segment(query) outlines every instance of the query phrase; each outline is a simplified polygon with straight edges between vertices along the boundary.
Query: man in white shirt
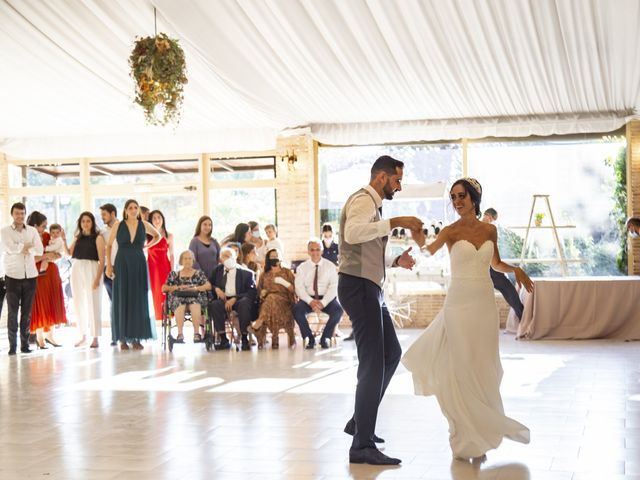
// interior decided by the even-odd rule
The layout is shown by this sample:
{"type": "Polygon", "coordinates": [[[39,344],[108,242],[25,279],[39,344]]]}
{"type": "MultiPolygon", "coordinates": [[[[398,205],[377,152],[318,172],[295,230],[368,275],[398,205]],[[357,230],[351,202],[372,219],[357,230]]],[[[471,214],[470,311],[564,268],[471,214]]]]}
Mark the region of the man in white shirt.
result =
{"type": "Polygon", "coordinates": [[[316,314],[325,313],[330,316],[321,335],[320,345],[324,349],[329,348],[329,342],[337,325],[342,317],[343,310],[337,299],[337,292],[338,274],[336,266],[328,260],[322,257],[322,242],[318,239],[313,239],[308,242],[308,253],[310,258],[296,268],[295,291],[300,300],[296,304],[293,309],[294,317],[300,329],[303,339],[308,339],[307,349],[313,349],[315,345],[315,340],[306,316],[312,312],[316,314]]]}
{"type": "Polygon", "coordinates": [[[12,224],[3,228],[0,233],[1,242],[4,255],[4,265],[8,314],[7,323],[9,346],[9,355],[15,355],[17,346],[18,313],[20,309],[20,336],[22,353],[31,353],[28,343],[30,327],[32,303],[35,292],[38,273],[36,267],[35,256],[43,255],[43,245],[36,229],[25,224],[26,208],[23,203],[14,203],[11,208],[12,224]]]}
{"type": "Polygon", "coordinates": [[[370,183],[350,196],[342,210],[340,222],[340,250],[338,293],[340,303],[351,319],[359,361],[354,414],[343,430],[354,437],[349,454],[350,463],[362,463],[378,465],[398,465],[402,460],[388,456],[378,450],[375,444],[383,442],[375,433],[378,408],[387,387],[400,361],[402,352],[384,299],[383,288],[387,265],[411,269],[415,263],[408,250],[396,258],[387,257],[386,249],[389,232],[395,228],[407,228],[413,231],[422,229],[422,221],[415,217],[396,217],[389,219],[382,219],[382,199],[391,200],[396,192],[401,190],[404,163],[388,156],[382,156],[375,161],[371,169],[370,183]]]}
{"type": "MultiPolygon", "coordinates": [[[[104,226],[101,232],[105,242],[107,246],[111,233],[111,229],[117,220],[117,209],[113,204],[109,203],[100,206],[100,213],[104,226]]],[[[111,302],[112,299],[112,291],[113,279],[106,275],[106,265],[103,277],[103,283],[111,302]]],[[[111,265],[115,265],[115,259],[117,252],[117,240],[114,240],[111,250],[111,265]]],[[[111,327],[112,337],[111,346],[116,346],[115,327],[112,318],[111,320],[111,327]]],[[[107,263],[105,259],[105,266],[107,263]]]]}

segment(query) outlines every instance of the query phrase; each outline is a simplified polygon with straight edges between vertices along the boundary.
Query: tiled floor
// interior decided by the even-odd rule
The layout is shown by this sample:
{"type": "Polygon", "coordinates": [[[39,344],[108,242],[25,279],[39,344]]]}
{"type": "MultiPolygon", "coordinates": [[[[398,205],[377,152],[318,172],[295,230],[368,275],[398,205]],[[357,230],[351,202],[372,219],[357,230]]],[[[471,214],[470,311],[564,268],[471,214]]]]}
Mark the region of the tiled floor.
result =
{"type": "MultiPolygon", "coordinates": [[[[304,479],[389,478],[536,480],[599,480],[640,479],[640,344],[602,341],[566,342],[520,342],[505,334],[500,340],[505,374],[502,390],[507,413],[531,428],[532,444],[522,445],[506,441],[499,449],[489,452],[487,462],[479,468],[451,460],[445,422],[433,398],[413,397],[409,375],[401,366],[393,381],[379,415],[378,433],[387,439],[386,452],[404,459],[401,467],[387,469],[347,464],[349,438],[341,430],[352,409],[355,379],[354,344],[346,342],[331,350],[294,350],[206,353],[202,345],[177,346],[173,354],[163,352],[158,343],[140,352],[119,352],[105,344],[99,351],[68,347],[34,353],[29,356],[8,357],[4,334],[0,354],[0,478],[4,480],[30,478],[57,479],[304,479]]],[[[405,330],[399,335],[405,348],[419,332],[405,330]]],[[[73,328],[57,332],[68,345],[73,345],[73,328]]]]}

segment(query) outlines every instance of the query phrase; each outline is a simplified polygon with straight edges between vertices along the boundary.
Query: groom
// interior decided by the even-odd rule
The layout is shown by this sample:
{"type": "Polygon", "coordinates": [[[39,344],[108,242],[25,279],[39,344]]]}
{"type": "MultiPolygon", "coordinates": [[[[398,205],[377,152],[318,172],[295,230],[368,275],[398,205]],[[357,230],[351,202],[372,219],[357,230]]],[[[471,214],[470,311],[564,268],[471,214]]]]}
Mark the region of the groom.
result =
{"type": "Polygon", "coordinates": [[[400,227],[415,230],[422,229],[422,223],[417,217],[397,217],[382,220],[382,199],[391,200],[396,192],[401,190],[404,164],[389,156],[380,156],[371,167],[370,183],[350,196],[342,210],[340,222],[340,253],[338,291],[339,300],[352,322],[359,361],[354,415],[343,430],[354,437],[349,454],[350,463],[364,463],[378,465],[398,465],[402,460],[389,457],[379,451],[374,444],[385,442],[374,434],[379,404],[401,358],[401,349],[383,295],[383,287],[386,266],[411,269],[415,263],[408,250],[396,258],[386,258],[386,249],[388,234],[392,229],[400,227]]]}

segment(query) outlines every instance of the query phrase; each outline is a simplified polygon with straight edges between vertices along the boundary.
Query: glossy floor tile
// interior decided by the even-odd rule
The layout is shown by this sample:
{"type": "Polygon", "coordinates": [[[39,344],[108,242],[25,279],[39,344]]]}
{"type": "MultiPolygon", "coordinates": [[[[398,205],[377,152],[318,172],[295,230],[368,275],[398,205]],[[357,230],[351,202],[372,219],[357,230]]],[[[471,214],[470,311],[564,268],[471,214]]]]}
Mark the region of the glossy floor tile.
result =
{"type": "MultiPolygon", "coordinates": [[[[349,437],[341,431],[351,413],[355,383],[355,345],[339,341],[337,347],[327,350],[285,350],[206,352],[203,345],[177,345],[173,353],[163,352],[159,343],[148,344],[143,352],[120,352],[104,341],[99,350],[74,349],[75,329],[67,328],[55,332],[68,346],[8,358],[5,330],[0,333],[0,478],[6,480],[29,478],[52,479],[341,479],[354,478],[546,480],[597,480],[640,479],[640,344],[603,341],[563,342],[521,342],[508,335],[501,335],[501,352],[505,373],[502,390],[506,413],[530,427],[532,442],[526,446],[506,441],[480,467],[451,460],[446,423],[434,398],[414,397],[409,374],[400,366],[381,407],[377,431],[387,440],[385,451],[404,460],[401,467],[383,468],[348,464],[349,437]]],[[[398,333],[405,349],[420,331],[403,330],[398,333]]]]}

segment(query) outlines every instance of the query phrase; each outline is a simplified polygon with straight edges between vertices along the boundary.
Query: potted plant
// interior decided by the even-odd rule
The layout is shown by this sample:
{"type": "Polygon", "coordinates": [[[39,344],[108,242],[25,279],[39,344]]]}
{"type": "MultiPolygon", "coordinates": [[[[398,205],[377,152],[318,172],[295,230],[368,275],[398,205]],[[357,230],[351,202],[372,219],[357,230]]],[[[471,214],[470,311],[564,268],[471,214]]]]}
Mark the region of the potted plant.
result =
{"type": "Polygon", "coordinates": [[[542,220],[544,219],[545,215],[544,213],[536,213],[535,216],[535,225],[536,227],[540,227],[542,224],[542,220]]]}

